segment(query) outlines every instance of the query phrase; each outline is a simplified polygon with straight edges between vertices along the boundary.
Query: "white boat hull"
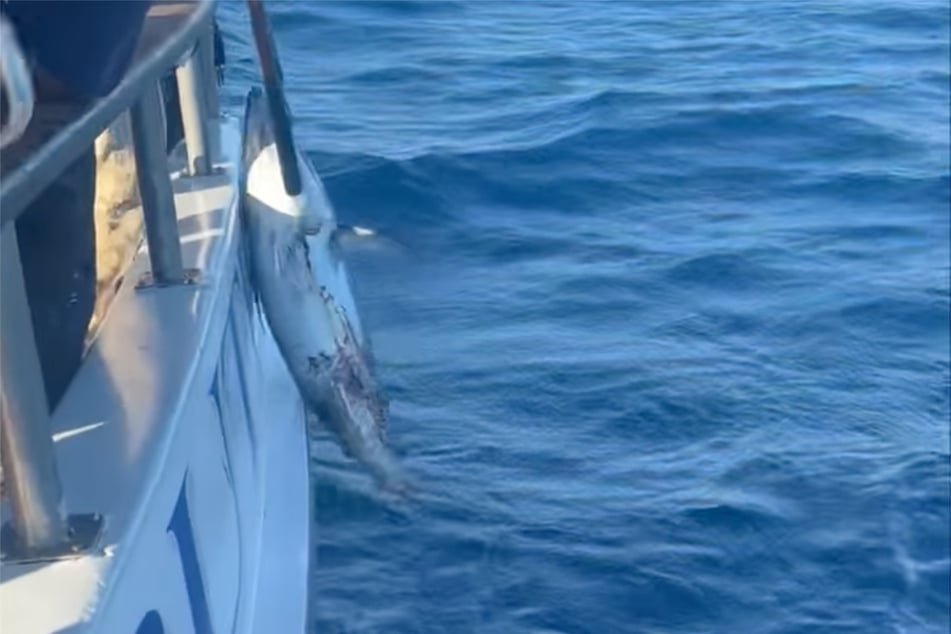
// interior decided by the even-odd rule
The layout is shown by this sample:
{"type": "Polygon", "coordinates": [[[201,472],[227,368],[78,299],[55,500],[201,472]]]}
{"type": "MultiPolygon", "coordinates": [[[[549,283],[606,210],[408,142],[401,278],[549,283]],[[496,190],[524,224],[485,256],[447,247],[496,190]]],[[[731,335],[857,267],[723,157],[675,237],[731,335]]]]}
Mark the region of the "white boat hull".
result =
{"type": "Polygon", "coordinates": [[[312,520],[306,423],[302,403],[266,323],[254,306],[246,261],[241,255],[242,228],[239,221],[240,140],[237,120],[224,120],[220,133],[224,172],[211,176],[179,179],[174,182],[185,266],[199,271],[197,285],[136,290],[131,282],[149,268],[146,253],[139,253],[80,371],[53,417],[57,458],[69,513],[102,513],[106,526],[94,549],[70,559],[0,565],[0,628],[5,634],[63,632],[146,633],[306,632],[312,520]]]}

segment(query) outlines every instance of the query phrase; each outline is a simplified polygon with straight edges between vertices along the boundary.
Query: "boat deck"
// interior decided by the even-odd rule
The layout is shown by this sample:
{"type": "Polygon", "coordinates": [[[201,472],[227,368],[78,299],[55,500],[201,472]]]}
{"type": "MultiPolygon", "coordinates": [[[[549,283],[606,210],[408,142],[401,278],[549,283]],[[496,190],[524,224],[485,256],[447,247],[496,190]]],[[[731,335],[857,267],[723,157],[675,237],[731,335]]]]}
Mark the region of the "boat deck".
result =
{"type": "MultiPolygon", "coordinates": [[[[205,332],[213,322],[222,327],[230,288],[213,283],[211,277],[228,275],[227,257],[234,258],[235,200],[237,193],[236,154],[238,143],[234,123],[224,139],[229,161],[221,163],[222,173],[206,177],[173,179],[185,266],[202,272],[196,285],[136,291],[134,284],[149,268],[145,248],[138,254],[96,340],[51,420],[65,505],[69,513],[98,513],[108,519],[96,554],[58,562],[0,567],[0,607],[5,631],[50,632],[76,620],[86,607],[102,599],[98,594],[119,582],[120,571],[108,571],[113,562],[109,552],[122,542],[136,539],[129,534],[146,520],[148,507],[140,502],[151,497],[156,464],[163,463],[191,381],[209,382],[214,369],[196,367],[201,356],[217,361],[217,354],[202,355],[204,342],[220,340],[222,334],[205,332]],[[83,581],[108,576],[114,579],[106,589],[83,581]]],[[[9,519],[4,505],[4,521],[9,519]]]]}
{"type": "MultiPolygon", "coordinates": [[[[149,284],[160,250],[141,245],[78,372],[50,420],[54,453],[66,514],[95,514],[103,517],[102,531],[89,549],[59,558],[5,559],[0,563],[0,626],[4,633],[155,632],[302,632],[306,629],[311,520],[306,425],[302,404],[266,323],[257,310],[241,251],[241,132],[237,118],[209,116],[207,151],[214,171],[204,176],[188,175],[181,165],[171,167],[172,205],[154,206],[151,218],[177,228],[161,246],[179,243],[189,283],[149,284]]],[[[0,213],[5,239],[25,207],[117,117],[141,100],[164,73],[189,59],[196,41],[210,35],[211,1],[156,3],[149,13],[135,61],[122,83],[108,96],[50,130],[47,139],[9,163],[0,188],[0,213]]],[[[159,184],[167,175],[162,151],[142,175],[159,184]]],[[[12,514],[10,501],[0,500],[0,519],[9,526],[12,514]]]]}
{"type": "MultiPolygon", "coordinates": [[[[140,251],[80,370],[52,418],[56,457],[63,485],[63,497],[68,513],[98,513],[105,517],[104,531],[93,549],[71,559],[0,565],[0,608],[4,633],[201,631],[206,618],[214,631],[305,631],[310,519],[308,452],[303,407],[263,318],[257,311],[241,258],[237,167],[240,144],[237,121],[225,119],[221,134],[223,150],[216,174],[203,177],[174,176],[173,185],[185,266],[198,272],[196,283],[171,287],[135,288],[149,269],[147,249],[140,251]],[[142,629],[150,619],[161,619],[163,630],[142,629]]],[[[2,505],[3,521],[9,520],[9,505],[2,505]]]]}

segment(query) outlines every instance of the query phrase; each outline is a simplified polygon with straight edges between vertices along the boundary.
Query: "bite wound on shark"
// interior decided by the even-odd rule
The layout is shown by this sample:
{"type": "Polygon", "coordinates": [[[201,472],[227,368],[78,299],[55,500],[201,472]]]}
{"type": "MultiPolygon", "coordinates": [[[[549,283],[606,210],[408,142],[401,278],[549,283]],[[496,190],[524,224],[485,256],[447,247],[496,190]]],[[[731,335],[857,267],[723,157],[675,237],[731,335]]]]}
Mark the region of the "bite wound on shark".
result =
{"type": "Polygon", "coordinates": [[[413,488],[400,469],[386,442],[387,401],[373,375],[367,338],[362,330],[346,267],[333,243],[338,227],[335,214],[317,173],[298,156],[303,190],[293,197],[284,192],[280,164],[266,102],[260,90],[252,90],[246,103],[244,163],[247,171],[244,214],[251,267],[259,302],[285,362],[306,407],[333,433],[345,454],[363,465],[382,490],[403,495],[413,488]]]}

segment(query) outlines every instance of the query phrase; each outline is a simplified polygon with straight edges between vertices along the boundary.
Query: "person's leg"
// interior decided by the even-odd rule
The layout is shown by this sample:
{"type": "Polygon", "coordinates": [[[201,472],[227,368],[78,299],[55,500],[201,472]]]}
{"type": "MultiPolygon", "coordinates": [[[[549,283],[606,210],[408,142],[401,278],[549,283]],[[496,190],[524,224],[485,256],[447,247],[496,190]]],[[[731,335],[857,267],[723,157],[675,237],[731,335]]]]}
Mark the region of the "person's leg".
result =
{"type": "MultiPolygon", "coordinates": [[[[96,267],[94,204],[96,164],[92,145],[25,209],[15,225],[38,350],[51,411],[58,404],[81,362],[87,329],[95,301],[96,267]]],[[[32,120],[22,138],[4,149],[0,162],[0,173],[9,174],[57,131],[74,118],[94,99],[105,95],[119,83],[132,59],[150,3],[146,0],[119,2],[104,0],[64,1],[4,0],[0,8],[14,26],[21,45],[34,61],[34,83],[37,101],[32,120]]]]}
{"type": "Polygon", "coordinates": [[[176,74],[172,72],[162,78],[160,83],[163,97],[166,128],[166,153],[170,154],[184,137],[184,132],[179,101],[179,94],[176,74]]]}
{"type": "MultiPolygon", "coordinates": [[[[91,146],[45,189],[23,212],[15,222],[25,285],[48,402],[52,411],[62,397],[81,361],[87,328],[95,299],[95,228],[93,211],[95,188],[95,150],[91,146]]],[[[67,122],[80,115],[86,104],[78,101],[38,102],[29,126],[23,136],[4,150],[0,159],[0,171],[8,175],[25,161],[67,122]]]]}
{"type": "Polygon", "coordinates": [[[93,212],[95,185],[95,157],[91,147],[38,197],[17,221],[16,228],[24,278],[50,412],[59,403],[77,370],[82,359],[87,329],[93,311],[96,289],[95,234],[93,212]]]}

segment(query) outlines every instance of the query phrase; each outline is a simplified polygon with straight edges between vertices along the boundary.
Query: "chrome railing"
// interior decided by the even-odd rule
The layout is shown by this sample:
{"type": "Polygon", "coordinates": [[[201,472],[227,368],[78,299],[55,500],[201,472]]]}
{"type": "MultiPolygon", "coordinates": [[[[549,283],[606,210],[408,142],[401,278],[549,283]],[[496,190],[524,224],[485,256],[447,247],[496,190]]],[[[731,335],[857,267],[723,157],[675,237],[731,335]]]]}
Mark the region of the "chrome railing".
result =
{"type": "Polygon", "coordinates": [[[33,88],[24,53],[19,46],[13,27],[6,18],[0,15],[0,79],[3,89],[6,94],[9,111],[7,124],[0,129],[0,149],[20,137],[25,130],[32,115],[34,100],[33,88]]]}
{"type": "Polygon", "coordinates": [[[63,505],[62,487],[57,469],[48,408],[23,279],[14,222],[40,193],[85,151],[92,147],[96,138],[126,109],[131,113],[137,177],[144,217],[153,282],[159,285],[183,283],[184,271],[163,129],[159,81],[174,68],[176,73],[188,161],[188,175],[209,174],[213,165],[213,145],[210,135],[211,120],[218,117],[217,83],[213,59],[213,0],[186,2],[155,2],[143,29],[135,61],[119,86],[59,131],[0,181],[0,273],[3,279],[0,306],[0,454],[2,460],[4,488],[11,502],[12,526],[3,527],[16,538],[0,541],[5,560],[63,556],[83,548],[80,526],[89,527],[89,515],[67,515],[63,505]]]}

